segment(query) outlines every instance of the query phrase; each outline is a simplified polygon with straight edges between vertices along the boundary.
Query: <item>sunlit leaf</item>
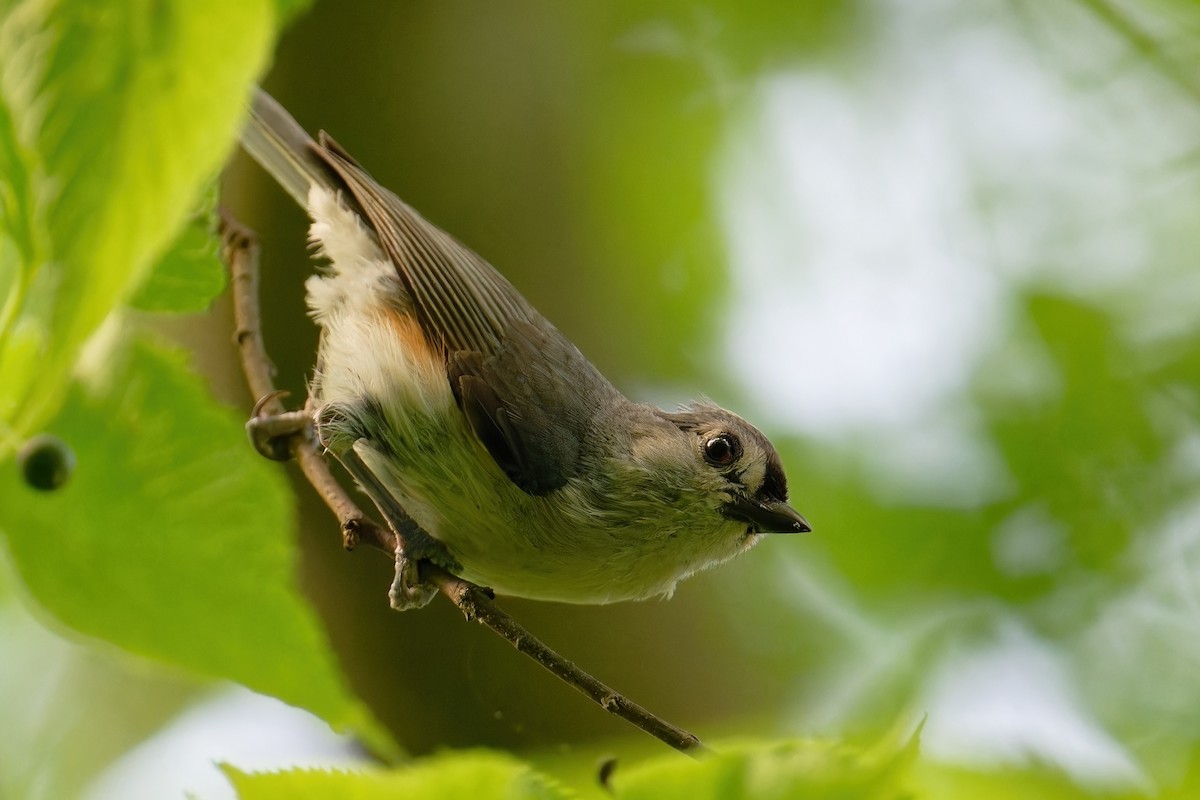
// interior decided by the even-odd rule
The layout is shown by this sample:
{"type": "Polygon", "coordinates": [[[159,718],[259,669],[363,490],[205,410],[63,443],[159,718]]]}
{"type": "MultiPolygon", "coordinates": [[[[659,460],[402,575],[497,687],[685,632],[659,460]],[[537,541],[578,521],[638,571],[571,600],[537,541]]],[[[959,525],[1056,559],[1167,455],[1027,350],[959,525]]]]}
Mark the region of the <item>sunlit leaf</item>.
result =
{"type": "Polygon", "coordinates": [[[970,798],[974,800],[1005,800],[1018,797],[1024,800],[1085,800],[1099,796],[1114,800],[1141,800],[1155,796],[1151,793],[1111,787],[1084,787],[1074,782],[1067,776],[1047,768],[1032,767],[1023,769],[992,770],[924,764],[915,769],[916,781],[927,796],[933,798],[970,798]]]}
{"type": "Polygon", "coordinates": [[[661,758],[623,772],[618,768],[614,781],[616,796],[622,800],[735,800],[742,798],[761,800],[797,798],[842,798],[846,800],[899,800],[912,797],[906,773],[917,752],[914,739],[905,746],[881,745],[870,750],[839,743],[815,741],[796,741],[721,748],[717,754],[694,763],[677,757],[661,758]]]}
{"type": "Polygon", "coordinates": [[[97,386],[75,385],[49,430],[73,450],[78,466],[58,491],[40,491],[25,484],[15,462],[7,462],[0,477],[0,525],[22,580],[35,599],[66,626],[147,657],[181,666],[199,675],[232,680],[311,711],[339,728],[354,728],[383,750],[388,741],[347,691],[315,617],[296,590],[291,498],[281,473],[247,446],[240,419],[211,402],[203,385],[186,369],[178,355],[138,344],[114,374],[97,386]]]}
{"type": "Polygon", "coordinates": [[[164,255],[159,258],[145,281],[131,300],[131,305],[140,310],[164,312],[196,312],[204,310],[226,286],[226,270],[219,257],[219,243],[214,234],[215,229],[216,192],[214,187],[206,195],[201,208],[194,213],[164,255]]]}
{"type": "Polygon", "coordinates": [[[343,772],[339,771],[301,770],[249,774],[227,766],[223,768],[237,791],[240,800],[321,800],[335,797],[344,800],[384,800],[388,798],[420,798],[429,800],[467,798],[503,798],[507,800],[562,800],[572,795],[512,756],[482,751],[443,754],[421,760],[391,771],[343,772]]]}
{"type": "Polygon", "coordinates": [[[0,453],[48,419],[61,397],[79,350],[114,306],[127,299],[169,244],[195,202],[202,183],[213,176],[230,147],[250,83],[263,66],[274,29],[274,9],[266,0],[166,3],[149,0],[86,2],[82,0],[9,0],[0,15],[0,273],[0,424],[8,429],[0,438],[0,453]]]}

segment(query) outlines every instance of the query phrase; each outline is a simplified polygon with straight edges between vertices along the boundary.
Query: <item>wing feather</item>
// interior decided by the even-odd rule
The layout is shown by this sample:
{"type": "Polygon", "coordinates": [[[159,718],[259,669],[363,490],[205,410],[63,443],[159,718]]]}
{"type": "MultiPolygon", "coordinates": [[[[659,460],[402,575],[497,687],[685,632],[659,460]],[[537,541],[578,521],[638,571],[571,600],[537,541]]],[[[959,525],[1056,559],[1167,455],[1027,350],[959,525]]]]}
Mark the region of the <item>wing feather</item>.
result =
{"type": "Polygon", "coordinates": [[[322,133],[315,151],[344,182],[352,198],[357,202],[379,239],[381,246],[395,264],[413,300],[419,319],[432,339],[440,344],[447,353],[463,350],[489,354],[495,353],[511,326],[518,322],[537,324],[542,318],[508,281],[483,259],[449,235],[427,221],[416,211],[374,180],[326,134],[322,133]]]}
{"type": "Polygon", "coordinates": [[[554,491],[579,474],[585,463],[603,451],[604,426],[596,419],[626,401],[589,361],[524,299],[514,287],[487,262],[431,223],[369,176],[336,142],[322,132],[315,143],[279,104],[260,90],[256,94],[242,144],[303,206],[313,185],[341,192],[343,201],[354,204],[397,270],[422,331],[446,359],[447,379],[470,428],[508,478],[525,492],[537,495],[554,491]]]}

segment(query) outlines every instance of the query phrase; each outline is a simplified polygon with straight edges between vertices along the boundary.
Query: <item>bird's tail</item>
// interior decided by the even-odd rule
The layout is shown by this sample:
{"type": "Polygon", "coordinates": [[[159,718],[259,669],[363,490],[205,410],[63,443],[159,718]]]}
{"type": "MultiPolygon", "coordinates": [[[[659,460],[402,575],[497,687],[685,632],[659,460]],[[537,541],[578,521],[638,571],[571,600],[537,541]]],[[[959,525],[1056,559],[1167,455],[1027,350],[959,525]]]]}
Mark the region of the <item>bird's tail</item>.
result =
{"type": "Polygon", "coordinates": [[[286,110],[272,97],[261,89],[256,89],[252,100],[249,119],[241,135],[241,146],[256,161],[303,207],[307,207],[309,190],[314,186],[332,188],[336,185],[328,169],[315,152],[316,143],[286,110]]]}

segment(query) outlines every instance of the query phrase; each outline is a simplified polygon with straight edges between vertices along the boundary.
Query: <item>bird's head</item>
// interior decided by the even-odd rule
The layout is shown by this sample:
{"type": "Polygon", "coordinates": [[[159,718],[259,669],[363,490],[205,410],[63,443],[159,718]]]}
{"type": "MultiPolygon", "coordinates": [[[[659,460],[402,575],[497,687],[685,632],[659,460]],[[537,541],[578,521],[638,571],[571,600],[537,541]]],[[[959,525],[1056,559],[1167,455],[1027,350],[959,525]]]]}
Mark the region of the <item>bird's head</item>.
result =
{"type": "Polygon", "coordinates": [[[678,455],[689,460],[685,472],[694,486],[712,498],[715,511],[728,519],[746,525],[748,533],[798,533],[812,530],[806,520],[788,504],[788,487],[781,461],[773,445],[758,429],[735,414],[712,404],[696,404],[678,412],[658,412],[684,435],[679,444],[686,452],[678,455]]]}

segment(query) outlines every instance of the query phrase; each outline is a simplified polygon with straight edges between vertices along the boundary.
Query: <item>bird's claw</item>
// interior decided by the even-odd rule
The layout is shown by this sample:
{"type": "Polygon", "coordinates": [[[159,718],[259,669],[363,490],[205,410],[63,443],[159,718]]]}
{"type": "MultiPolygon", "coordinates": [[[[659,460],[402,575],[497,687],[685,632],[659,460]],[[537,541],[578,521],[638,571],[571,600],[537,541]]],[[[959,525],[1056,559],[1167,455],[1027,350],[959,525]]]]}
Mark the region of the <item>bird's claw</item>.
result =
{"type": "Polygon", "coordinates": [[[406,546],[397,550],[395,560],[395,576],[389,591],[389,599],[392,608],[399,611],[420,608],[428,604],[439,591],[435,583],[421,577],[420,563],[426,561],[452,572],[460,570],[460,566],[442,543],[425,532],[410,517],[406,519],[401,531],[406,546]]]}
{"type": "Polygon", "coordinates": [[[392,608],[398,611],[403,611],[422,608],[430,602],[438,593],[438,588],[433,582],[421,580],[419,560],[410,557],[402,550],[397,550],[395,560],[395,576],[389,591],[389,601],[392,608]]]}
{"type": "Polygon", "coordinates": [[[263,397],[256,403],[251,417],[244,425],[248,436],[255,449],[266,458],[277,461],[286,461],[292,458],[291,443],[296,436],[313,437],[313,420],[310,412],[303,410],[268,413],[264,411],[265,407],[278,399],[284,393],[276,392],[263,397]]]}

